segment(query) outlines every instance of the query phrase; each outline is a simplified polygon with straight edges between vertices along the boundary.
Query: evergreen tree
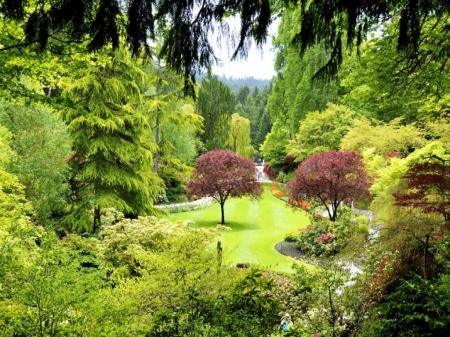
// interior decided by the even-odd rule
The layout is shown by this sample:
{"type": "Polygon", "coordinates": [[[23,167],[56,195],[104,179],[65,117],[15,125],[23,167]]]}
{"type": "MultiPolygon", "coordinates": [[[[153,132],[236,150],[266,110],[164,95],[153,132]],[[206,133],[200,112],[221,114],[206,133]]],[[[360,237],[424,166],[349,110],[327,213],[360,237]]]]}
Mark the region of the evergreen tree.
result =
{"type": "Polygon", "coordinates": [[[248,85],[247,84],[243,86],[240,86],[236,95],[236,97],[237,101],[244,105],[248,95],[250,94],[250,89],[248,85]]]}
{"type": "Polygon", "coordinates": [[[217,76],[213,75],[209,71],[208,76],[202,79],[199,91],[196,109],[197,113],[204,118],[204,133],[200,136],[203,142],[206,150],[223,149],[227,148],[231,116],[234,112],[236,107],[236,99],[228,86],[218,80],[217,76]]]}
{"type": "Polygon", "coordinates": [[[79,221],[78,216],[86,216],[85,210],[94,209],[93,232],[99,228],[101,208],[112,207],[131,215],[154,214],[153,202],[161,191],[161,181],[152,169],[152,154],[155,150],[155,145],[150,139],[150,127],[145,117],[135,109],[141,100],[140,90],[134,81],[145,74],[132,63],[127,52],[122,48],[104,58],[99,58],[93,66],[88,66],[83,73],[63,94],[77,104],[71,109],[67,109],[62,112],[63,118],[68,124],[73,144],[73,153],[69,160],[73,174],[75,208],[70,217],[65,220],[70,226],[79,221]]]}

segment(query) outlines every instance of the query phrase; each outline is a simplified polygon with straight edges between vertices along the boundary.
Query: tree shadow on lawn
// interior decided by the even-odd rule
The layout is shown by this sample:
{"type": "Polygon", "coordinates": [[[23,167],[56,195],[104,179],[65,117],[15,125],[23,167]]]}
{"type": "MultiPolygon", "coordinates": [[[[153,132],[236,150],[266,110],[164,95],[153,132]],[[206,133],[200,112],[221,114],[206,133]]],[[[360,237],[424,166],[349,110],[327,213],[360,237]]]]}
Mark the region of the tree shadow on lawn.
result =
{"type": "MultiPolygon", "coordinates": [[[[230,232],[238,232],[254,230],[259,230],[260,228],[257,224],[253,223],[249,223],[242,221],[228,221],[230,222],[226,222],[224,226],[230,227],[233,230],[230,232]]],[[[216,222],[207,221],[203,221],[199,220],[201,221],[195,221],[193,225],[193,227],[198,228],[214,228],[218,225],[220,225],[220,221],[216,222]]],[[[226,232],[228,231],[222,230],[218,231],[221,232],[226,232]]]]}

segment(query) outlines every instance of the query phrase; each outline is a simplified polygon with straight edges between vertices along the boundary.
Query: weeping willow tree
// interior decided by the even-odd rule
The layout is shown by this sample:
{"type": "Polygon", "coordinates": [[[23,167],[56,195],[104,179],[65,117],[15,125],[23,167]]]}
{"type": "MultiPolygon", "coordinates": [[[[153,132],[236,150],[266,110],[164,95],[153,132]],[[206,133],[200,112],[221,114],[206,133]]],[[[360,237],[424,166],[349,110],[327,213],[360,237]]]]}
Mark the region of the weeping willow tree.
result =
{"type": "Polygon", "coordinates": [[[136,109],[141,103],[141,94],[135,80],[141,80],[145,75],[131,60],[125,49],[119,49],[93,61],[65,91],[64,96],[74,102],[73,108],[62,111],[62,117],[67,122],[73,145],[73,152],[68,161],[72,168],[73,208],[70,216],[66,218],[67,225],[83,230],[80,218],[90,218],[86,211],[94,209],[92,231],[94,232],[99,228],[101,208],[112,207],[131,216],[154,214],[153,202],[158,194],[162,192],[162,182],[152,169],[153,154],[157,148],[151,138],[151,129],[145,117],[136,109]]]}
{"type": "Polygon", "coordinates": [[[255,151],[251,145],[250,130],[250,121],[236,113],[232,115],[230,131],[229,136],[229,145],[232,150],[233,151],[242,156],[249,158],[251,158],[255,151]]]}

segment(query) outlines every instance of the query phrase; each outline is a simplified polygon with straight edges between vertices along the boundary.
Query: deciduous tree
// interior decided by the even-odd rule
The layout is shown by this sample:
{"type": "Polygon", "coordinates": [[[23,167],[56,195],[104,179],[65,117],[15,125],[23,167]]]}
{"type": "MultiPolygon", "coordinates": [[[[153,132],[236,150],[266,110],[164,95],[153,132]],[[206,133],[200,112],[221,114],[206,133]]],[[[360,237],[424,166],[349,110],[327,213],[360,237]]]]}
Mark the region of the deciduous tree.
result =
{"type": "Polygon", "coordinates": [[[263,192],[262,186],[257,180],[254,162],[249,159],[242,157],[231,151],[227,150],[215,150],[204,154],[199,157],[196,162],[195,168],[190,181],[187,186],[187,193],[189,197],[211,197],[218,201],[221,207],[221,223],[225,224],[224,209],[224,205],[227,199],[232,197],[239,198],[244,196],[248,196],[253,199],[259,199],[263,192]]]}
{"type": "Polygon", "coordinates": [[[238,154],[245,157],[249,158],[253,155],[254,151],[251,145],[250,132],[250,121],[236,113],[232,115],[230,132],[229,137],[229,145],[232,150],[238,154]]]}
{"type": "Polygon", "coordinates": [[[345,151],[346,152],[331,151],[316,154],[308,158],[300,164],[293,178],[286,186],[286,190],[291,197],[298,199],[306,197],[314,199],[323,205],[326,209],[331,221],[335,221],[337,216],[337,211],[341,203],[346,200],[369,196],[367,176],[361,156],[355,152],[345,151]]]}
{"type": "Polygon", "coordinates": [[[323,112],[317,111],[311,112],[307,114],[305,119],[300,122],[300,126],[298,132],[293,140],[290,140],[287,147],[288,155],[295,157],[298,163],[313,154],[330,150],[338,150],[340,141],[352,125],[356,113],[345,107],[345,106],[328,103],[326,108],[323,112]]]}

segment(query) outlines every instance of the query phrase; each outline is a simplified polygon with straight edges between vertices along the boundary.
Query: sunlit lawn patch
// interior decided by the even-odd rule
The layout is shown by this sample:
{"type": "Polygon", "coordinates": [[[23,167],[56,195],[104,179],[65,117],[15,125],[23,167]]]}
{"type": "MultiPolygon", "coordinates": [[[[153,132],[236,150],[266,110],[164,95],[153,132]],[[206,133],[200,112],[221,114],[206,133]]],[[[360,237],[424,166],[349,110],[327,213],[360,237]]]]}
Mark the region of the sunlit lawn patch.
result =
{"type": "MultiPolygon", "coordinates": [[[[300,210],[294,211],[282,201],[271,195],[268,183],[264,188],[263,199],[259,202],[251,202],[248,198],[228,200],[225,204],[225,212],[226,226],[230,227],[232,231],[220,231],[220,238],[226,256],[230,263],[246,262],[257,263],[270,268],[281,271],[290,271],[291,259],[280,254],[274,249],[275,244],[283,240],[286,233],[305,227],[309,224],[309,219],[306,213],[300,210]]],[[[216,204],[208,208],[190,212],[170,214],[169,220],[174,221],[188,219],[194,221],[193,227],[215,227],[220,221],[220,206],[216,204]]]]}

